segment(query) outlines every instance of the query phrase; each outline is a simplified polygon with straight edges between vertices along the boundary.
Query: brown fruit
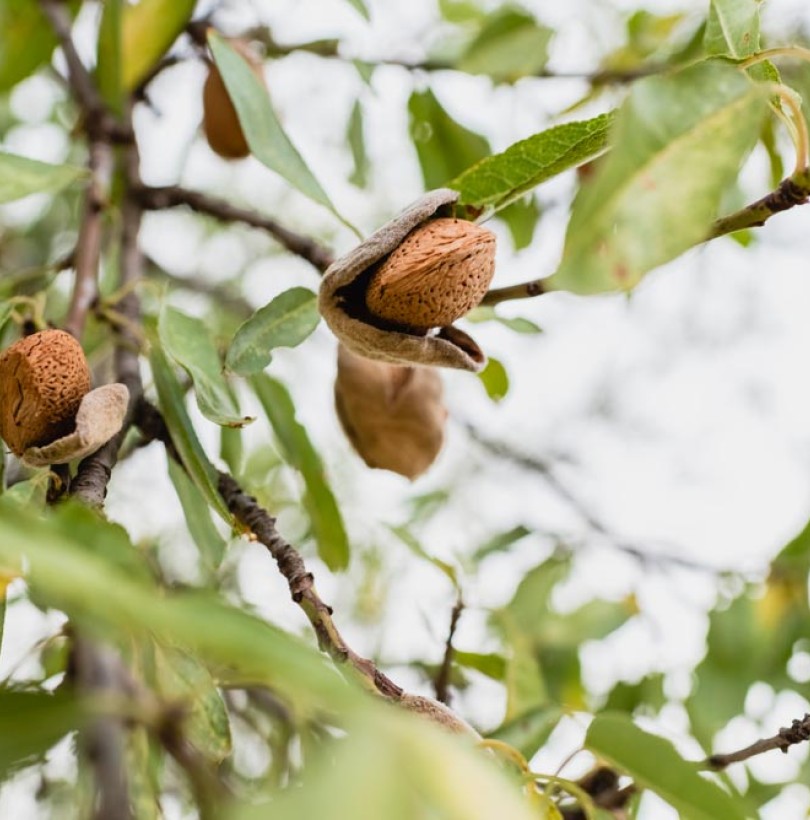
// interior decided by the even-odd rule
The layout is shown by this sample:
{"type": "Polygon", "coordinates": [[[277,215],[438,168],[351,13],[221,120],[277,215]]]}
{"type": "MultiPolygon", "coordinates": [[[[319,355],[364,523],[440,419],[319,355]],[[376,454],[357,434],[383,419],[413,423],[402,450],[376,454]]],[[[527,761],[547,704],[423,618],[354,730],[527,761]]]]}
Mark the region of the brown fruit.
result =
{"type": "Polygon", "coordinates": [[[21,456],[28,447],[43,445],[72,432],[78,407],[90,388],[90,371],[81,346],[73,336],[61,330],[45,330],[20,340],[7,349],[0,357],[0,435],[15,455],[21,456]]]}
{"type": "MultiPolygon", "coordinates": [[[[215,64],[211,63],[203,89],[203,129],[210,147],[216,153],[226,159],[240,159],[248,156],[250,150],[241,127],[236,110],[231,100],[221,75],[215,64]]],[[[256,77],[265,85],[262,64],[250,50],[244,42],[231,39],[230,43],[247,61],[256,77]]]]}
{"type": "Polygon", "coordinates": [[[373,316],[394,325],[421,331],[450,325],[478,304],[486,293],[494,273],[495,237],[491,231],[467,221],[449,218],[436,218],[415,228],[382,263],[371,277],[366,294],[366,306],[373,316]]]}
{"type": "Polygon", "coordinates": [[[337,413],[345,432],[355,449],[369,467],[391,470],[412,480],[428,470],[442,448],[447,412],[442,402],[442,384],[438,372],[432,368],[398,366],[359,357],[340,344],[338,352],[338,369],[335,387],[335,398],[337,413]]]}

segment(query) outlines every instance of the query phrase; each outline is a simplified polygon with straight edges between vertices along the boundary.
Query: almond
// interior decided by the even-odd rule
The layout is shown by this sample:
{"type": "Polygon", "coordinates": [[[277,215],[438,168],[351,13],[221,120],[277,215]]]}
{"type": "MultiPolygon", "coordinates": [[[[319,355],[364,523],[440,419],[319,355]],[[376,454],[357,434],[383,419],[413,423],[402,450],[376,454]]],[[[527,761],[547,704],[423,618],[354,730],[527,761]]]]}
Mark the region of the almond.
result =
{"type": "Polygon", "coordinates": [[[45,330],[20,340],[7,349],[0,357],[0,435],[15,455],[21,456],[28,447],[43,445],[71,432],[74,426],[76,414],[83,398],[90,388],[90,371],[81,346],[73,336],[61,330],[45,330]]]}
{"type": "MultiPolygon", "coordinates": [[[[212,63],[209,68],[208,74],[203,89],[203,129],[209,145],[214,152],[226,159],[240,159],[248,156],[250,150],[239,121],[237,113],[218,68],[212,63]]],[[[243,41],[231,40],[230,43],[248,63],[256,77],[265,84],[262,64],[243,41]]]]}
{"type": "Polygon", "coordinates": [[[442,382],[436,369],[392,365],[359,357],[340,344],[338,351],[338,367],[335,389],[336,410],[344,431],[357,452],[369,467],[392,471],[413,480],[429,468],[442,448],[447,412],[442,402],[442,382]]]}
{"type": "Polygon", "coordinates": [[[366,294],[366,304],[372,316],[402,327],[423,331],[449,325],[477,305],[486,293],[494,273],[495,237],[491,231],[467,221],[449,218],[437,218],[415,228],[383,262],[372,276],[366,294]]]}

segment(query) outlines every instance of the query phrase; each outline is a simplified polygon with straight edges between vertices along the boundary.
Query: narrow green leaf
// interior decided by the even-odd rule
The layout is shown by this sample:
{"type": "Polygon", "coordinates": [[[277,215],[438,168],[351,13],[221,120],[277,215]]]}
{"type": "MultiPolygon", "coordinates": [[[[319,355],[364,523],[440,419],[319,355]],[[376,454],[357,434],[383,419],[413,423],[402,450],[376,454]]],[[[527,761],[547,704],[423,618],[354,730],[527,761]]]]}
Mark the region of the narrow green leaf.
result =
{"type": "Polygon", "coordinates": [[[431,90],[412,93],[408,103],[411,136],[418,155],[426,190],[442,186],[490,153],[489,143],[484,137],[462,126],[447,113],[431,90]]]}
{"type": "Polygon", "coordinates": [[[509,378],[505,368],[501,362],[494,358],[490,357],[484,369],[477,374],[486,391],[488,396],[495,402],[499,402],[507,395],[509,388],[509,378]]]}
{"type": "Polygon", "coordinates": [[[725,56],[740,59],[750,56],[760,49],[760,23],[759,14],[760,0],[710,0],[710,8],[704,36],[704,46],[707,54],[711,56],[725,56]]]}
{"type": "Polygon", "coordinates": [[[594,293],[634,287],[647,271],[672,259],[705,238],[726,188],[733,182],[746,155],[755,144],[766,109],[767,90],[728,65],[708,61],[667,76],[650,77],[637,83],[622,108],[613,133],[613,149],[592,180],[582,186],[575,200],[567,232],[562,265],[551,281],[553,287],[578,293],[594,293]]]}
{"type": "MultiPolygon", "coordinates": [[[[57,44],[57,37],[42,12],[39,4],[30,0],[3,0],[0,4],[0,29],[3,33],[3,42],[0,51],[0,91],[6,91],[22,80],[30,76],[49,59],[57,44]]],[[[73,0],[65,5],[72,15],[79,6],[79,2],[73,0]]],[[[0,169],[0,178],[4,175],[0,169]]]]}
{"type": "Polygon", "coordinates": [[[485,305],[481,306],[475,308],[466,315],[465,319],[474,323],[481,323],[491,321],[497,322],[513,331],[518,333],[531,335],[543,333],[542,329],[537,324],[530,320],[522,317],[504,317],[499,315],[494,307],[485,305]]]}
{"type": "Polygon", "coordinates": [[[247,376],[262,371],[271,361],[271,350],[278,347],[295,347],[306,339],[314,330],[320,319],[317,307],[317,297],[312,291],[301,287],[294,287],[274,298],[269,304],[258,310],[238,328],[226,357],[226,367],[233,372],[247,376]]]}
{"type": "Polygon", "coordinates": [[[364,0],[347,0],[348,3],[355,8],[358,12],[365,20],[370,21],[370,14],[367,6],[364,0]]]}
{"type": "Polygon", "coordinates": [[[498,213],[498,217],[508,226],[515,251],[523,249],[531,245],[542,212],[533,196],[518,198],[498,213]]]}
{"type": "Polygon", "coordinates": [[[332,571],[346,569],[349,559],[349,543],[338,505],[325,477],[323,465],[317,452],[314,448],[304,427],[297,421],[293,401],[287,389],[278,381],[265,374],[260,374],[252,378],[253,386],[277,437],[286,460],[301,473],[305,486],[303,501],[310,519],[319,555],[332,571]]]}
{"type": "Polygon", "coordinates": [[[266,166],[277,173],[302,193],[327,208],[344,224],[357,233],[356,229],[339,214],[326,193],[284,131],[272,107],[267,88],[259,81],[243,57],[229,45],[225,39],[212,30],[207,37],[213,56],[238,115],[244,134],[253,155],[266,166]]]}
{"type": "Polygon", "coordinates": [[[486,13],[477,3],[472,0],[439,0],[438,5],[441,13],[445,20],[451,23],[461,24],[479,22],[485,18],[486,13]]]}
{"type": "Polygon", "coordinates": [[[193,381],[197,403],[200,410],[206,418],[222,426],[240,427],[254,420],[241,414],[233,392],[222,374],[220,358],[210,332],[202,320],[187,315],[176,309],[164,304],[161,310],[158,325],[159,337],[165,352],[189,373],[193,381]]]}
{"type": "Polygon", "coordinates": [[[197,0],[140,0],[136,5],[127,5],[124,12],[122,46],[122,83],[125,90],[131,91],[147,76],[152,68],[175,41],[191,18],[197,0]]]}
{"type": "Polygon", "coordinates": [[[228,468],[232,475],[237,476],[241,475],[244,457],[244,452],[241,429],[237,428],[222,427],[220,433],[220,458],[227,464],[228,468]]]}
{"type": "MultiPolygon", "coordinates": [[[[63,520],[61,508],[50,509],[46,515],[34,514],[0,499],[0,565],[25,568],[25,579],[36,599],[66,613],[85,633],[106,635],[115,640],[129,641],[133,635],[152,635],[160,642],[196,653],[205,664],[227,671],[232,680],[269,685],[287,698],[298,708],[341,709],[357,701],[356,691],[339,680],[329,662],[298,639],[261,620],[224,603],[216,594],[160,589],[150,577],[135,577],[123,566],[110,562],[103,550],[104,530],[97,538],[100,548],[92,551],[72,531],[72,522],[63,520]]],[[[0,736],[17,745],[28,730],[8,731],[0,727],[0,736]]],[[[0,708],[0,715],[13,716],[17,711],[0,708]]]]}
{"type": "Polygon", "coordinates": [[[477,562],[491,554],[506,550],[516,543],[524,538],[532,531],[523,525],[519,525],[511,529],[496,535],[489,539],[475,550],[473,554],[473,560],[477,562]]]}
{"type": "Polygon", "coordinates": [[[219,566],[226,550],[226,542],[216,528],[211,518],[209,507],[201,493],[182,468],[173,459],[169,459],[168,465],[170,478],[179,498],[190,534],[200,552],[200,556],[208,578],[219,566]]]}
{"type": "Polygon", "coordinates": [[[505,675],[507,700],[505,716],[506,720],[511,720],[548,703],[549,695],[539,657],[530,639],[513,625],[504,612],[501,617],[506,640],[509,646],[505,675]]]}
{"type": "Polygon", "coordinates": [[[502,8],[490,15],[478,35],[468,47],[457,64],[459,70],[474,74],[487,74],[498,82],[513,82],[522,77],[536,75],[544,68],[548,57],[548,45],[554,33],[551,29],[538,23],[532,15],[515,8],[502,8]]]}
{"type": "Polygon", "coordinates": [[[183,393],[166,356],[158,344],[152,344],[150,362],[161,409],[171,435],[172,440],[189,475],[208,503],[228,524],[232,524],[232,517],[217,489],[216,471],[208,459],[198,439],[185,407],[183,393]]]}
{"type": "Polygon", "coordinates": [[[455,567],[447,562],[433,555],[426,550],[408,527],[404,526],[391,526],[390,530],[413,554],[422,560],[433,565],[448,578],[455,589],[459,590],[458,574],[455,567]]]}
{"type": "Polygon", "coordinates": [[[480,653],[463,651],[454,648],[453,655],[454,662],[466,668],[475,670],[496,681],[503,681],[506,670],[506,662],[503,655],[495,653],[480,653]]]}
{"type": "Polygon", "coordinates": [[[607,712],[596,716],[588,730],[584,746],[609,764],[627,772],[636,783],[655,792],[685,817],[695,820],[745,820],[749,815],[740,803],[713,783],[699,774],[695,765],[683,759],[669,741],[639,729],[627,715],[607,712]]]}
{"type": "Polygon", "coordinates": [[[11,154],[0,152],[0,203],[4,203],[37,193],[54,193],[69,185],[85,178],[88,174],[84,168],[68,165],[54,165],[11,154]]]}
{"type": "Polygon", "coordinates": [[[124,92],[122,77],[122,32],[124,11],[122,0],[106,0],[103,6],[97,45],[97,57],[96,80],[100,94],[110,109],[119,114],[123,112],[124,92]]]}
{"type": "Polygon", "coordinates": [[[349,181],[358,188],[365,188],[368,182],[369,164],[365,143],[362,107],[359,100],[355,100],[347,127],[346,140],[351,150],[353,161],[353,170],[349,177],[349,181]]]}
{"type": "Polygon", "coordinates": [[[614,113],[610,112],[591,119],[558,125],[512,145],[502,153],[484,159],[454,179],[449,186],[459,191],[461,203],[478,208],[491,207],[497,210],[504,208],[541,183],[560,173],[596,157],[607,149],[609,132],[614,122],[614,113]]]}
{"type": "Polygon", "coordinates": [[[3,688],[0,692],[0,781],[4,780],[15,768],[34,762],[67,733],[80,727],[83,721],[83,712],[75,698],[63,691],[57,694],[52,694],[41,691],[16,691],[3,688]]]}

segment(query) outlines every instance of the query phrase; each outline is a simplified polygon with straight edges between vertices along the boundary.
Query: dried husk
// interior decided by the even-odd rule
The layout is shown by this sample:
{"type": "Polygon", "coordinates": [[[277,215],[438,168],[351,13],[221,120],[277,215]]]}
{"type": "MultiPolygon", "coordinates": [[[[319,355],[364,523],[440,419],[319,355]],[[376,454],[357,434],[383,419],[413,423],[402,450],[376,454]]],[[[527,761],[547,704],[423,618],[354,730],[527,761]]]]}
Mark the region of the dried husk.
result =
{"type": "Polygon", "coordinates": [[[439,373],[434,368],[418,368],[388,364],[359,357],[340,344],[338,351],[338,366],[335,387],[335,400],[338,417],[347,436],[355,449],[369,467],[389,470],[413,480],[425,472],[437,457],[443,444],[447,411],[442,402],[442,385],[439,373]]]}
{"type": "Polygon", "coordinates": [[[39,467],[54,464],[67,463],[75,459],[83,458],[95,452],[120,431],[126,414],[129,398],[129,392],[126,386],[118,383],[101,386],[87,393],[82,400],[75,418],[75,426],[72,432],[42,446],[27,448],[22,455],[22,460],[31,466],[39,467]]]}
{"type": "MultiPolygon", "coordinates": [[[[250,149],[241,126],[236,110],[231,100],[220,72],[216,65],[211,62],[203,89],[203,129],[209,145],[214,152],[226,159],[242,159],[250,154],[250,149]]],[[[238,40],[228,41],[247,61],[256,77],[266,86],[262,65],[245,42],[238,40]]]]}
{"type": "Polygon", "coordinates": [[[107,385],[91,391],[89,367],[80,344],[73,336],[61,330],[49,329],[23,338],[8,348],[0,357],[0,435],[15,455],[31,466],[44,466],[66,462],[92,454],[121,429],[128,405],[129,393],[124,384],[107,385]]]}
{"type": "Polygon", "coordinates": [[[458,193],[450,189],[437,189],[424,195],[354,249],[331,265],[324,276],[319,293],[319,309],[326,322],[341,342],[354,353],[364,357],[394,364],[448,367],[476,372],[483,368],[486,361],[484,354],[470,336],[450,324],[428,332],[412,332],[375,317],[367,308],[366,295],[369,283],[377,268],[403,241],[414,228],[434,218],[445,216],[447,208],[457,201],[458,193]]]}
{"type": "Polygon", "coordinates": [[[444,704],[429,697],[404,693],[397,702],[400,706],[429,720],[453,734],[464,736],[477,741],[481,741],[482,737],[472,726],[462,719],[452,710],[444,704]]]}

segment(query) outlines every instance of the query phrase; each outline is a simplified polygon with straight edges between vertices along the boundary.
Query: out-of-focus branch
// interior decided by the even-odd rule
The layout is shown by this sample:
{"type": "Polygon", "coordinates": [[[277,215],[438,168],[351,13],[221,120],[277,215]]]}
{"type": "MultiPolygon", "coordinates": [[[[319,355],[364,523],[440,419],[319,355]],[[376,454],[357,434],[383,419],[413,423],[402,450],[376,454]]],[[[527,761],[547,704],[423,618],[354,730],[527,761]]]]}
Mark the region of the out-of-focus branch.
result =
{"type": "Polygon", "coordinates": [[[313,575],[308,572],[301,556],[277,531],[275,519],[257,503],[256,499],[246,494],[232,476],[220,471],[218,485],[219,491],[234,517],[244,526],[268,549],[288,583],[292,599],[302,608],[315,632],[321,649],[329,654],[339,666],[347,664],[356,672],[367,686],[387,698],[398,700],[404,691],[380,671],[373,662],[358,655],[347,645],[334,623],[332,618],[333,610],[319,596],[315,588],[313,575]]]}
{"type": "Polygon", "coordinates": [[[491,440],[470,424],[464,425],[472,439],[490,454],[542,476],[548,486],[578,514],[590,529],[610,542],[612,547],[630,556],[645,565],[665,565],[674,566],[693,571],[718,575],[724,573],[720,570],[676,554],[660,552],[651,552],[643,546],[630,541],[616,534],[597,516],[592,512],[587,503],[580,498],[563,482],[559,479],[550,464],[542,459],[517,450],[504,443],[491,440]]]}
{"type": "Polygon", "coordinates": [[[439,702],[449,705],[450,701],[449,685],[454,651],[453,642],[459,621],[464,608],[463,599],[459,596],[451,612],[450,621],[443,659],[434,683],[434,690],[436,698],[439,702]]]}
{"type": "MultiPolygon", "coordinates": [[[[82,734],[81,739],[87,757],[94,769],[98,796],[93,816],[94,820],[131,820],[133,814],[130,804],[125,760],[126,748],[126,739],[123,719],[110,715],[103,715],[93,720],[82,734]]],[[[80,693],[89,700],[126,694],[126,684],[119,673],[120,660],[112,649],[75,635],[72,642],[71,662],[72,674],[76,686],[80,693]]]]}
{"type": "Polygon", "coordinates": [[[199,213],[203,213],[225,222],[239,222],[263,230],[272,236],[287,251],[304,259],[322,273],[329,267],[333,260],[331,251],[314,240],[290,230],[271,218],[249,209],[236,206],[224,200],[177,186],[141,187],[138,192],[138,198],[143,208],[150,210],[157,210],[181,206],[186,206],[199,213]]]}
{"type": "Polygon", "coordinates": [[[106,205],[113,160],[111,147],[106,141],[92,141],[89,146],[88,166],[91,176],[86,192],[78,240],[74,251],[75,279],[72,296],[64,329],[76,337],[81,337],[88,314],[98,295],[97,285],[103,226],[103,211],[106,205]]]}
{"type": "Polygon", "coordinates": [[[139,186],[139,156],[136,143],[126,146],[124,161],[124,169],[127,186],[121,211],[121,245],[119,285],[125,294],[116,305],[117,312],[124,320],[115,326],[116,337],[114,357],[116,379],[127,386],[129,393],[129,405],[121,431],[100,449],[83,460],[71,485],[71,494],[90,506],[99,507],[103,505],[108,485],[121,445],[134,418],[134,410],[143,393],[139,361],[140,340],[135,331],[140,321],[140,304],[134,288],[142,276],[143,260],[138,244],[142,210],[139,202],[133,191],[139,186]]]}
{"type": "Polygon", "coordinates": [[[778,749],[786,754],[791,746],[810,740],[810,714],[805,714],[802,719],[795,719],[789,727],[780,728],[777,734],[769,738],[759,740],[752,744],[735,752],[711,755],[703,764],[703,768],[721,770],[734,763],[741,762],[768,751],[778,749]]]}

